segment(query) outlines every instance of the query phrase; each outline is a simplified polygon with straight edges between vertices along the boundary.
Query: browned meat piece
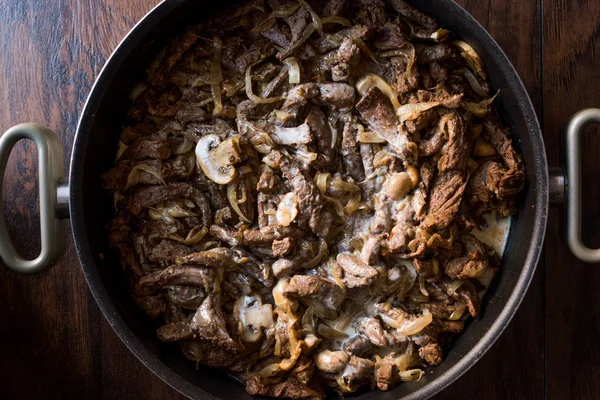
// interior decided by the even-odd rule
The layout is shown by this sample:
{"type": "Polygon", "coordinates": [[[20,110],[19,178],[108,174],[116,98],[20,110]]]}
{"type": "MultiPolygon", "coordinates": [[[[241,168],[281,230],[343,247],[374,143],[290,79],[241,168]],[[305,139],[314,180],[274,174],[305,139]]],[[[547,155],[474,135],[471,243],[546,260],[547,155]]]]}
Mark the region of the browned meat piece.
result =
{"type": "Polygon", "coordinates": [[[225,316],[221,308],[221,300],[220,295],[211,295],[206,297],[202,304],[194,315],[191,322],[191,328],[197,338],[210,342],[218,346],[235,353],[239,346],[233,340],[230,336],[226,327],[225,316]]]}
{"type": "Polygon", "coordinates": [[[382,347],[388,347],[388,342],[385,333],[379,321],[372,317],[364,317],[359,322],[359,332],[368,338],[375,346],[382,347]]]}
{"type": "Polygon", "coordinates": [[[353,355],[340,377],[347,387],[353,391],[365,384],[369,384],[373,381],[375,363],[370,360],[358,357],[353,355]]]}
{"type": "Polygon", "coordinates": [[[314,137],[316,141],[318,151],[320,156],[324,156],[324,164],[326,165],[333,162],[334,155],[332,139],[333,139],[331,130],[327,122],[327,118],[324,112],[314,106],[309,113],[306,119],[306,123],[309,128],[311,137],[314,137]]]}
{"type": "Polygon", "coordinates": [[[114,167],[104,174],[102,175],[103,183],[103,188],[107,189],[111,191],[119,191],[124,190],[127,184],[127,180],[132,167],[131,165],[131,161],[125,160],[117,163],[114,167]]]}
{"type": "Polygon", "coordinates": [[[435,259],[426,260],[418,259],[414,259],[413,262],[416,272],[421,276],[427,280],[431,280],[435,281],[441,277],[440,273],[441,271],[439,267],[439,262],[435,259]]]}
{"type": "Polygon", "coordinates": [[[242,373],[246,371],[257,361],[259,354],[257,346],[253,344],[245,344],[245,350],[240,349],[235,353],[210,342],[195,340],[182,342],[181,346],[184,353],[188,358],[194,361],[199,361],[203,364],[209,367],[226,369],[234,373],[242,373]]]}
{"type": "Polygon", "coordinates": [[[419,156],[426,157],[433,155],[440,152],[442,148],[446,141],[445,133],[441,126],[439,125],[431,131],[429,135],[422,140],[418,145],[418,150],[419,156]]]}
{"type": "Polygon", "coordinates": [[[169,287],[167,294],[170,301],[179,306],[186,309],[192,310],[196,310],[201,305],[202,301],[206,296],[206,292],[201,288],[192,286],[182,285],[176,285],[169,287]]]}
{"type": "Polygon", "coordinates": [[[344,341],[343,349],[348,353],[355,356],[362,357],[369,353],[373,347],[373,345],[369,338],[363,335],[356,335],[344,341]]]}
{"type": "Polygon", "coordinates": [[[317,2],[312,6],[320,17],[338,16],[343,16],[347,6],[348,0],[325,0],[317,2]]]}
{"type": "Polygon", "coordinates": [[[191,248],[171,240],[162,240],[155,245],[151,246],[149,253],[147,255],[149,260],[164,265],[170,265],[174,264],[177,258],[184,256],[193,252],[191,248]]]}
{"type": "Polygon", "coordinates": [[[417,147],[408,137],[407,133],[399,122],[399,121],[388,98],[383,94],[379,88],[373,86],[356,105],[356,109],[367,122],[373,130],[377,132],[380,136],[390,143],[402,158],[409,162],[413,162],[416,158],[416,153],[417,147]]]}
{"type": "Polygon", "coordinates": [[[377,270],[363,262],[358,256],[351,254],[338,254],[336,260],[339,266],[343,269],[344,273],[343,281],[349,288],[369,286],[377,279],[378,274],[377,270]]]}
{"type": "Polygon", "coordinates": [[[157,335],[159,339],[164,342],[176,342],[184,340],[188,340],[193,339],[194,334],[193,333],[189,321],[180,321],[161,326],[157,331],[157,335]]]}
{"type": "Polygon", "coordinates": [[[449,59],[455,54],[455,50],[451,47],[443,43],[440,43],[432,46],[424,47],[418,54],[417,59],[418,63],[423,64],[427,64],[433,62],[437,62],[449,59]]]}
{"type": "Polygon", "coordinates": [[[468,310],[472,317],[476,317],[479,313],[479,311],[481,306],[481,302],[480,297],[476,294],[466,290],[459,290],[457,293],[465,302],[468,310]]]}
{"type": "Polygon", "coordinates": [[[443,357],[443,353],[439,345],[435,343],[432,343],[420,348],[419,349],[419,356],[423,359],[428,363],[432,365],[438,365],[442,361],[443,357]]]}
{"type": "Polygon", "coordinates": [[[398,368],[395,364],[394,361],[399,355],[395,353],[390,353],[385,356],[382,361],[376,372],[376,383],[378,388],[385,391],[391,388],[400,381],[398,368]]]}
{"type": "Polygon", "coordinates": [[[406,45],[409,39],[398,24],[388,21],[378,30],[377,37],[374,44],[377,49],[382,52],[399,49],[406,45]]]}
{"type": "Polygon", "coordinates": [[[340,81],[347,81],[352,76],[359,76],[359,65],[361,57],[361,52],[359,48],[352,38],[346,38],[340,46],[336,55],[336,60],[337,64],[333,66],[331,72],[333,81],[339,82],[340,81]]]}
{"type": "Polygon", "coordinates": [[[498,198],[502,199],[515,196],[523,189],[525,181],[525,176],[522,161],[513,148],[511,140],[507,131],[496,123],[487,119],[484,123],[485,128],[484,132],[484,136],[492,144],[507,166],[508,170],[502,177],[498,186],[498,198]]]}
{"type": "Polygon", "coordinates": [[[181,37],[172,40],[169,46],[165,47],[152,63],[148,71],[148,79],[151,84],[158,87],[163,87],[166,83],[168,74],[181,58],[188,49],[195,44],[199,37],[194,30],[189,30],[181,37]]]}
{"type": "Polygon", "coordinates": [[[405,121],[404,124],[409,133],[416,133],[428,128],[438,121],[438,111],[434,108],[425,111],[419,114],[418,117],[412,120],[405,121]]]}
{"type": "Polygon", "coordinates": [[[299,358],[290,376],[292,379],[296,380],[305,385],[309,384],[314,374],[315,365],[311,359],[303,355],[299,357],[299,358]]]}
{"type": "Polygon", "coordinates": [[[436,21],[431,17],[425,14],[420,11],[415,7],[409,4],[402,0],[387,0],[388,5],[407,19],[418,24],[427,29],[433,30],[438,29],[438,25],[436,21]]]}
{"type": "Polygon", "coordinates": [[[211,225],[212,218],[210,206],[202,192],[187,183],[181,183],[170,183],[165,186],[155,186],[139,189],[131,196],[124,199],[125,207],[130,213],[137,216],[146,208],[155,206],[162,201],[172,200],[180,198],[184,198],[192,200],[199,207],[202,214],[203,225],[207,227],[211,225]]]}
{"type": "Polygon", "coordinates": [[[262,193],[269,194],[273,194],[278,192],[281,186],[281,182],[280,178],[276,175],[275,176],[274,172],[270,169],[263,171],[259,178],[257,185],[256,190],[262,193]]]}
{"type": "Polygon", "coordinates": [[[140,308],[151,318],[155,319],[164,314],[166,310],[166,305],[163,296],[159,294],[159,295],[144,296],[138,297],[134,297],[134,300],[137,306],[140,308]]]}
{"type": "Polygon", "coordinates": [[[358,146],[357,145],[356,130],[354,126],[354,120],[352,119],[346,122],[345,122],[342,134],[342,157],[345,169],[348,175],[350,175],[355,181],[359,182],[365,180],[365,172],[361,157],[357,150],[358,146]]]}
{"type": "Polygon", "coordinates": [[[455,169],[462,170],[466,168],[469,155],[471,151],[472,142],[467,131],[467,126],[462,117],[458,115],[454,115],[448,122],[448,132],[449,136],[447,149],[440,162],[438,165],[440,172],[451,169],[455,169]]]}
{"type": "Polygon", "coordinates": [[[354,21],[357,25],[362,25],[375,27],[382,26],[386,22],[387,18],[385,10],[385,4],[383,0],[354,0],[352,6],[357,8],[354,21]]]}
{"type": "Polygon", "coordinates": [[[288,398],[296,400],[322,400],[326,397],[323,392],[301,383],[289,381],[269,385],[261,384],[256,377],[246,381],[246,391],[251,395],[265,396],[279,398],[288,398]]]}
{"type": "Polygon", "coordinates": [[[478,260],[487,259],[488,253],[490,252],[485,244],[480,241],[474,236],[470,234],[463,234],[460,238],[460,242],[462,243],[465,256],[469,258],[474,260],[478,260]]]}
{"type": "Polygon", "coordinates": [[[218,248],[205,251],[195,252],[176,259],[177,264],[186,264],[201,265],[214,268],[232,268],[236,266],[236,264],[232,257],[227,253],[227,249],[218,248]]]}
{"type": "Polygon", "coordinates": [[[215,225],[210,226],[210,234],[215,237],[215,238],[224,242],[231,246],[237,246],[243,243],[243,238],[244,226],[240,229],[233,228],[225,226],[215,225]]]}
{"type": "Polygon", "coordinates": [[[350,110],[354,105],[355,95],[355,91],[353,87],[344,83],[321,83],[323,84],[318,84],[319,94],[316,98],[318,103],[339,110],[350,110]]]}
{"type": "Polygon", "coordinates": [[[427,216],[424,221],[427,226],[433,227],[438,230],[443,230],[449,226],[458,211],[467,182],[467,180],[464,172],[455,170],[449,170],[442,173],[435,178],[432,184],[427,216]]]}
{"type": "Polygon", "coordinates": [[[157,271],[147,275],[139,280],[138,285],[143,291],[151,292],[160,288],[176,285],[189,285],[203,288],[209,292],[214,292],[218,287],[219,283],[215,278],[216,276],[214,270],[207,268],[200,268],[193,266],[188,266],[183,265],[179,266],[171,266],[161,271],[157,271]]]}
{"type": "Polygon", "coordinates": [[[485,271],[489,264],[484,260],[472,260],[466,257],[461,257],[452,260],[447,263],[444,268],[446,275],[452,278],[463,279],[471,278],[475,278],[481,275],[485,271]]]}
{"type": "Polygon", "coordinates": [[[138,139],[127,148],[121,157],[121,159],[137,160],[146,158],[159,159],[168,159],[171,155],[171,150],[168,142],[164,140],[150,140],[143,138],[138,139]]]}
{"type": "Polygon", "coordinates": [[[435,61],[429,64],[429,72],[432,78],[437,82],[441,82],[447,79],[448,75],[448,69],[442,65],[442,64],[435,61]]]}
{"type": "Polygon", "coordinates": [[[278,258],[280,257],[284,257],[290,253],[294,249],[295,243],[295,239],[289,237],[279,240],[274,240],[272,246],[273,256],[278,258]]]}
{"type": "Polygon", "coordinates": [[[339,309],[345,298],[345,292],[340,286],[328,280],[315,276],[293,275],[284,291],[284,296],[294,299],[298,299],[310,305],[320,317],[327,319],[335,319],[339,313],[339,309]]]}
{"type": "Polygon", "coordinates": [[[296,246],[295,254],[290,258],[280,258],[272,264],[272,269],[274,276],[278,278],[296,271],[305,268],[308,262],[316,257],[322,251],[321,247],[326,245],[324,243],[318,244],[313,241],[301,240],[296,246]]]}
{"type": "Polygon", "coordinates": [[[274,240],[281,240],[289,237],[296,239],[302,237],[303,233],[300,229],[291,225],[287,227],[274,225],[270,225],[260,229],[248,229],[243,232],[244,243],[250,246],[257,246],[266,245],[271,246],[274,240]]]}
{"type": "Polygon", "coordinates": [[[140,123],[129,127],[124,127],[121,133],[120,139],[124,144],[129,145],[133,144],[136,140],[156,133],[158,129],[155,125],[149,124],[140,123]]]}

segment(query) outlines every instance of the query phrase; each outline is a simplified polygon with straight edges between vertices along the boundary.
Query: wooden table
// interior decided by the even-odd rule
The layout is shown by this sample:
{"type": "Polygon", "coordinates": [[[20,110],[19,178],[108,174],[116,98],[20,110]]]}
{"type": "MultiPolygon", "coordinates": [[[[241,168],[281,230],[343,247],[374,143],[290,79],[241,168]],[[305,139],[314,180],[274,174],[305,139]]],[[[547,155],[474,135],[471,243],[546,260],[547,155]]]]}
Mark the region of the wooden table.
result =
{"type": "MultiPolygon", "coordinates": [[[[66,253],[52,270],[37,276],[20,276],[0,266],[0,385],[3,398],[181,398],[137,361],[107,324],[87,289],[70,239],[66,253]]],[[[600,301],[596,297],[600,283],[600,266],[586,265],[574,259],[559,239],[559,212],[553,208],[548,228],[545,252],[527,296],[510,326],[484,358],[438,398],[487,399],[589,399],[600,398],[600,301]]],[[[68,163],[77,120],[92,84],[105,61],[119,41],[159,0],[0,0],[0,133],[19,122],[34,121],[56,129],[65,144],[65,163],[68,163]]],[[[509,56],[527,87],[544,131],[549,161],[558,163],[562,124],[578,109],[600,105],[600,0],[462,0],[458,1],[486,27],[509,56]]],[[[8,226],[18,248],[29,257],[38,252],[37,157],[31,143],[21,142],[11,156],[4,192],[8,226]]],[[[584,141],[585,222],[584,229],[590,245],[600,246],[600,141],[589,128],[584,141]]]]}

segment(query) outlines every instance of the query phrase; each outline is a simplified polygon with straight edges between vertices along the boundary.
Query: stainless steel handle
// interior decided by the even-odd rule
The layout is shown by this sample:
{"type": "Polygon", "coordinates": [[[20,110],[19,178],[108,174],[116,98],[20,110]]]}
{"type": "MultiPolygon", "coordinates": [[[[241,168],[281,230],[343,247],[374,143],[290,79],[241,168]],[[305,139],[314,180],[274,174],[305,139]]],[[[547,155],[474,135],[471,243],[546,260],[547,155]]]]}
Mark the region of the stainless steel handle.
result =
{"type": "Polygon", "coordinates": [[[63,163],[63,150],[62,145],[56,133],[42,126],[30,123],[15,126],[4,133],[0,138],[0,256],[9,268],[17,272],[25,274],[31,274],[39,272],[50,267],[55,259],[64,252],[66,222],[58,217],[58,212],[65,216],[64,207],[60,206],[57,200],[57,191],[60,187],[61,193],[65,193],[65,186],[62,180],[64,168],[63,163]],[[16,250],[8,234],[2,205],[2,190],[5,170],[11,151],[16,143],[22,139],[29,139],[35,142],[38,150],[39,166],[39,193],[41,240],[41,251],[37,258],[30,260],[24,259],[16,250]]]}
{"type": "Polygon", "coordinates": [[[575,114],[570,120],[567,126],[566,135],[566,161],[565,165],[566,173],[566,214],[567,242],[573,254],[581,260],[590,263],[596,263],[600,262],[600,249],[590,249],[583,243],[581,235],[581,216],[582,212],[581,207],[582,193],[581,166],[581,137],[583,128],[587,125],[593,123],[600,123],[600,109],[592,109],[583,110],[575,114]]]}

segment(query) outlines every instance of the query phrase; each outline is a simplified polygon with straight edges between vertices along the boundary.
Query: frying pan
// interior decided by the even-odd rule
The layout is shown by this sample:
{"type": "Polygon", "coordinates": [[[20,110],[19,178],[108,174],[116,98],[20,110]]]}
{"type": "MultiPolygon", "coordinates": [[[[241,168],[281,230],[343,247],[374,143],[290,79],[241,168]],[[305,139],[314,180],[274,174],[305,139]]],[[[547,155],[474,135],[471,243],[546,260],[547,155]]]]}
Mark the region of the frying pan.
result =
{"type": "MultiPolygon", "coordinates": [[[[109,249],[105,227],[112,214],[112,197],[102,189],[101,175],[112,166],[125,113],[129,106],[128,95],[135,83],[141,80],[146,66],[171,37],[182,32],[202,16],[208,16],[217,5],[195,0],[168,0],[159,4],[136,25],[120,44],[105,65],[90,93],[78,125],[73,148],[68,179],[63,178],[62,145],[53,131],[34,124],[23,124],[12,128],[0,137],[0,188],[11,149],[18,140],[26,138],[36,142],[39,155],[40,214],[42,250],[35,260],[25,260],[16,252],[7,232],[2,207],[0,207],[0,255],[8,267],[20,273],[30,274],[49,268],[55,258],[64,251],[66,222],[70,219],[76,250],[90,290],[111,326],[138,359],[169,385],[190,398],[209,399],[251,399],[242,386],[223,372],[202,368],[198,372],[181,354],[177,345],[160,343],[155,334],[155,326],[134,304],[129,296],[117,255],[109,249]]],[[[367,392],[353,396],[362,399],[422,399],[436,394],[454,381],[478,361],[503,332],[523,298],[533,275],[542,248],[549,205],[565,201],[567,243],[576,256],[587,262],[600,262],[600,250],[586,248],[581,239],[581,216],[580,139],[582,128],[588,123],[600,123],[600,108],[580,111],[569,121],[566,131],[566,159],[564,167],[549,168],[539,125],[530,100],[515,70],[496,42],[465,10],[451,0],[418,1],[417,6],[473,46],[485,62],[494,91],[500,89],[502,94],[496,101],[499,113],[512,134],[515,147],[522,155],[526,170],[526,187],[519,203],[518,214],[513,217],[501,271],[486,295],[494,302],[485,302],[480,319],[470,324],[456,339],[442,364],[432,369],[418,382],[402,384],[387,392],[367,392]]]]}

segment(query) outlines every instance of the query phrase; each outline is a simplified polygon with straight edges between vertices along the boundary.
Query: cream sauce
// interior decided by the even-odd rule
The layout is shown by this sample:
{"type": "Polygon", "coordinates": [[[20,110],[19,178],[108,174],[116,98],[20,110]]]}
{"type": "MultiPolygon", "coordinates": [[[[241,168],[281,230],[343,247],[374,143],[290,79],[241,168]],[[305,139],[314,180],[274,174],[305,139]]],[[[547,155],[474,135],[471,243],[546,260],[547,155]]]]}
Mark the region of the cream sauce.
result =
{"type": "Polygon", "coordinates": [[[482,230],[475,229],[471,232],[475,237],[492,248],[501,256],[502,256],[506,244],[509,231],[510,231],[511,217],[504,217],[498,218],[494,215],[486,215],[485,218],[488,226],[482,230]]]}

